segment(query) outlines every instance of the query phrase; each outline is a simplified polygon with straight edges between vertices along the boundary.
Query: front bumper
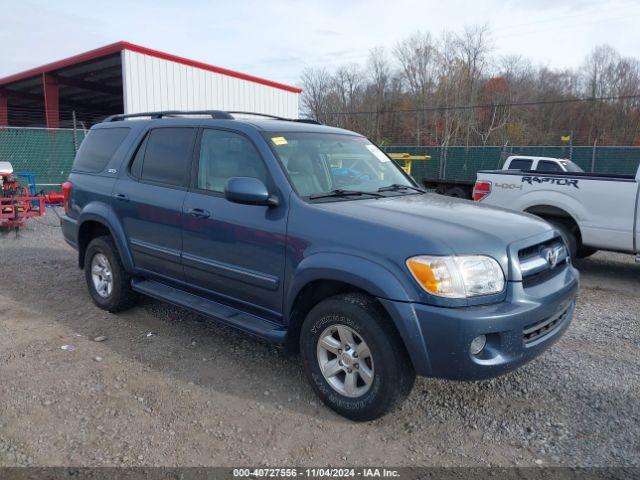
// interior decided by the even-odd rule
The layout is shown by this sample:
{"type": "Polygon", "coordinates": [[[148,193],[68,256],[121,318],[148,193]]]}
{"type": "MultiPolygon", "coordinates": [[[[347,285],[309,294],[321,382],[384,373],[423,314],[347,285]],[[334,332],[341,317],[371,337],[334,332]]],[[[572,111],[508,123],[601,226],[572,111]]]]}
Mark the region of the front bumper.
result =
{"type": "Polygon", "coordinates": [[[506,301],[494,304],[459,308],[447,308],[415,303],[406,303],[381,300],[392,316],[401,315],[404,327],[399,328],[418,375],[460,380],[477,380],[489,378],[508,372],[533,359],[555,343],[567,329],[572,320],[579,283],[579,274],[571,265],[567,265],[560,274],[537,286],[524,288],[522,282],[509,282],[506,301]],[[471,342],[477,335],[485,335],[487,339],[486,347],[477,355],[472,355],[469,350],[471,342]],[[415,322],[412,328],[405,328],[409,322],[415,322]]]}

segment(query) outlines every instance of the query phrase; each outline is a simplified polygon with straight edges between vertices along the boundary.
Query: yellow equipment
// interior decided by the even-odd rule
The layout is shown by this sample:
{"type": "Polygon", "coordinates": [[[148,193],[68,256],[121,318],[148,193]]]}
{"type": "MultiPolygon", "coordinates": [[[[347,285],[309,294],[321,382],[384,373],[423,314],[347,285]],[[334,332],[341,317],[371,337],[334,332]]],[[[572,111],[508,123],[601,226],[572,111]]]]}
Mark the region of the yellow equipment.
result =
{"type": "Polygon", "coordinates": [[[389,157],[396,161],[404,161],[404,166],[402,167],[408,175],[411,175],[411,167],[413,161],[430,160],[432,157],[429,155],[411,155],[408,153],[388,153],[389,157]]]}

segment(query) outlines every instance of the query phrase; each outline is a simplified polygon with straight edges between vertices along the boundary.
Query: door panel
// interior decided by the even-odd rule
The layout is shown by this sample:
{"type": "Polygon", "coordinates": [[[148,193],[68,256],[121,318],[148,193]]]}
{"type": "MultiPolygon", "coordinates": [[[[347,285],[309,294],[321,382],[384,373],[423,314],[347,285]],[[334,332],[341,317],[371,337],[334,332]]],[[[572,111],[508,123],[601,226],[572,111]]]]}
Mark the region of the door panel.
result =
{"type": "Polygon", "coordinates": [[[182,208],[186,194],[196,132],[195,128],[172,127],[151,129],[134,156],[130,165],[117,181],[114,190],[114,208],[127,236],[135,267],[173,280],[184,281],[184,273],[181,261],[182,239],[182,208]]]}
{"type": "Polygon", "coordinates": [[[185,275],[189,283],[240,303],[247,302],[251,305],[277,313],[281,313],[282,283],[284,264],[286,224],[285,209],[281,207],[271,208],[264,206],[234,204],[221,197],[193,192],[189,192],[184,203],[183,260],[185,275]],[[188,214],[194,207],[211,212],[210,218],[199,218],[188,214]]]}
{"type": "Polygon", "coordinates": [[[180,260],[180,255],[182,243],[181,222],[182,207],[186,191],[142,183],[124,179],[117,181],[115,189],[117,195],[125,195],[124,199],[114,198],[115,210],[127,236],[135,267],[183,281],[183,272],[180,260]]]}
{"type": "Polygon", "coordinates": [[[224,196],[223,192],[226,181],[229,177],[246,176],[261,179],[272,192],[273,185],[263,160],[251,141],[239,133],[223,130],[203,129],[197,151],[196,171],[193,176],[193,187],[186,197],[183,210],[183,264],[187,281],[224,301],[233,302],[244,308],[249,307],[258,310],[264,315],[278,318],[282,310],[282,301],[287,207],[284,201],[277,207],[246,205],[229,202],[224,196]]]}

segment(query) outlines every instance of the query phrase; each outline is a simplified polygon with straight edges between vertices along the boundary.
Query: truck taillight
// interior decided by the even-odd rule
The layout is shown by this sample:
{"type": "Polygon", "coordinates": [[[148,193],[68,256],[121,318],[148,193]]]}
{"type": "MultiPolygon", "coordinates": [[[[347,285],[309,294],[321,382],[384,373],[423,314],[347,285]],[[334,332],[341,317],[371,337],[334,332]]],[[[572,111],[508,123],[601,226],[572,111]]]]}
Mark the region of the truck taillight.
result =
{"type": "Polygon", "coordinates": [[[62,185],[63,201],[64,209],[65,213],[68,213],[69,207],[69,201],[72,188],[72,183],[69,181],[65,181],[62,185]]]}
{"type": "Polygon", "coordinates": [[[487,197],[491,192],[492,184],[488,181],[476,181],[473,191],[473,201],[480,201],[487,197]]]}

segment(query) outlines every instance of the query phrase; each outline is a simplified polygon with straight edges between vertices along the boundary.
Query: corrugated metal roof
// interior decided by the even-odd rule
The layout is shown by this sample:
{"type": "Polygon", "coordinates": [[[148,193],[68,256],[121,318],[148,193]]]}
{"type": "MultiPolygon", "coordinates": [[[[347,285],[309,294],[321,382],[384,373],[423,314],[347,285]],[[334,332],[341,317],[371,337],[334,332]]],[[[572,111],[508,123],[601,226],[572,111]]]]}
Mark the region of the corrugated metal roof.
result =
{"type": "Polygon", "coordinates": [[[232,77],[296,93],[300,93],[302,90],[298,88],[277,82],[193,60],[140,46],[125,41],[121,41],[112,44],[44,65],[8,76],[0,79],[0,86],[31,78],[45,73],[49,73],[61,69],[126,50],[132,51],[171,61],[232,77]]]}

